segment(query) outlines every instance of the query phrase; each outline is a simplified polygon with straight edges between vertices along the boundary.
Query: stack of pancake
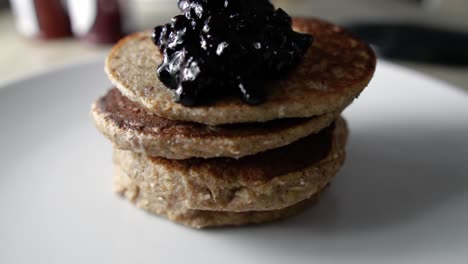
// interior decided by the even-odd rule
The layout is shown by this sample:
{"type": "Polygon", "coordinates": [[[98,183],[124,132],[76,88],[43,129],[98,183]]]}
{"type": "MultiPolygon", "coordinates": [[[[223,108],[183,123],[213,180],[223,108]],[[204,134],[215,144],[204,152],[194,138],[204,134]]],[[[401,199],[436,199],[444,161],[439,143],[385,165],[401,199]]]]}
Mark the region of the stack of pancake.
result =
{"type": "Polygon", "coordinates": [[[268,83],[266,103],[256,106],[247,105],[237,98],[227,98],[208,105],[188,107],[175,103],[171,92],[158,79],[155,71],[162,59],[159,50],[152,42],[149,32],[136,33],[120,41],[111,51],[106,61],[106,72],[115,87],[94,103],[92,109],[93,117],[98,128],[114,145],[114,182],[115,190],[143,209],[182,224],[198,228],[216,226],[254,224],[275,220],[297,213],[317,198],[343,165],[348,131],[345,122],[340,116],[341,112],[361,93],[372,77],[376,62],[375,55],[368,46],[341,28],[323,21],[314,19],[294,19],[294,29],[314,35],[315,40],[300,66],[290,74],[288,79],[268,83]]]}

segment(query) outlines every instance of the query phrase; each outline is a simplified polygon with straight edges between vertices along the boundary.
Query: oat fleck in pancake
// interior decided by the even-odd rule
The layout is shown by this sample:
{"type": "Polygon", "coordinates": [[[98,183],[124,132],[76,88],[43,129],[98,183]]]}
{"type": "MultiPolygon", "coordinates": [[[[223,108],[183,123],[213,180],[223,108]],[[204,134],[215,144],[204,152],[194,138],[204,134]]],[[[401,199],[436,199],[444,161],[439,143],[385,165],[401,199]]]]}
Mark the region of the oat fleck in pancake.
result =
{"type": "Polygon", "coordinates": [[[358,96],[367,85],[374,73],[376,62],[375,55],[368,45],[362,42],[340,27],[317,19],[294,19],[295,29],[313,35],[315,39],[314,44],[309,50],[300,66],[290,74],[286,80],[277,81],[267,84],[268,94],[266,102],[258,106],[249,106],[237,98],[226,98],[207,106],[185,107],[174,102],[172,92],[159,81],[155,72],[162,59],[157,47],[152,43],[149,32],[137,33],[122,40],[112,49],[106,61],[105,69],[110,79],[125,96],[138,103],[157,115],[171,119],[189,121],[212,125],[235,123],[263,122],[275,119],[318,116],[328,112],[334,112],[344,108],[358,96]]]}
{"type": "Polygon", "coordinates": [[[339,118],[335,124],[315,135],[310,136],[287,146],[237,160],[226,158],[178,160],[171,160],[163,158],[152,158],[142,154],[114,149],[114,164],[124,171],[132,181],[152,194],[172,203],[183,202],[185,207],[190,209],[243,212],[248,211],[266,211],[286,208],[310,197],[326,186],[343,165],[345,157],[345,147],[348,133],[344,119],[339,118]]]}
{"type": "Polygon", "coordinates": [[[224,125],[215,127],[191,122],[177,121],[159,117],[148,112],[137,104],[124,97],[117,89],[113,89],[94,104],[92,112],[95,122],[99,130],[119,148],[146,154],[150,156],[159,156],[171,159],[185,159],[193,157],[209,158],[214,157],[227,157],[238,158],[276,148],[289,144],[299,139],[315,133],[328,126],[335,120],[339,113],[329,113],[313,118],[289,119],[276,120],[265,123],[259,123],[224,125]]]}

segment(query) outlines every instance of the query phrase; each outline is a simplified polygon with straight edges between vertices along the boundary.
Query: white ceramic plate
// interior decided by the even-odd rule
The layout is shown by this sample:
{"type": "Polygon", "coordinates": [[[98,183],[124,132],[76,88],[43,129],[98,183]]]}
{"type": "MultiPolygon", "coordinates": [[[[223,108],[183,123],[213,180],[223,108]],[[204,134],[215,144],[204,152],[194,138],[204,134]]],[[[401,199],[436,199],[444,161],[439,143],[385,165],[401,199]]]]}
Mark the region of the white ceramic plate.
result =
{"type": "Polygon", "coordinates": [[[89,105],[110,86],[103,73],[101,61],[64,68],[5,85],[0,91],[0,263],[265,263],[468,263],[468,95],[461,90],[381,61],[373,83],[345,113],[352,129],[347,163],[319,204],[297,217],[269,225],[199,231],[189,229],[145,213],[113,194],[111,190],[111,145],[94,127],[89,116],[89,105]]]}

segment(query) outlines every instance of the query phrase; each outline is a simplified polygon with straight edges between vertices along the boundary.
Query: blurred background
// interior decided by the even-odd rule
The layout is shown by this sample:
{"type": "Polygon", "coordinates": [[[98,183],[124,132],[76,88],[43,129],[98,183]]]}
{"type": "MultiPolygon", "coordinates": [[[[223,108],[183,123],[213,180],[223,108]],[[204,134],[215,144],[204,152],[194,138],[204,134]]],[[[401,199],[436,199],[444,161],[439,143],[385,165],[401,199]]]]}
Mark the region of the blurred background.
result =
{"type": "MultiPolygon", "coordinates": [[[[176,0],[0,0],[0,82],[22,77],[31,73],[69,63],[77,62],[104,55],[118,38],[129,32],[150,28],[169,20],[177,11],[176,0]]],[[[395,63],[420,71],[451,83],[468,90],[468,32],[468,0],[274,0],[275,5],[288,11],[291,15],[320,17],[347,27],[364,39],[372,43],[380,56],[395,63]]]]}

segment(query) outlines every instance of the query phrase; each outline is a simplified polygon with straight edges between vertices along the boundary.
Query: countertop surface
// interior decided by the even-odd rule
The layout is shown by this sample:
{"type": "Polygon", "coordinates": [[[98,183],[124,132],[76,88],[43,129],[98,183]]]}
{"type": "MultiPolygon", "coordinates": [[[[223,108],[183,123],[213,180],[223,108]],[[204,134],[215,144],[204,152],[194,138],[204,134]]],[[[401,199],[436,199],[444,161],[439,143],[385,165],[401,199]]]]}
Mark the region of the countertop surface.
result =
{"type": "Polygon", "coordinates": [[[1,45],[0,56],[0,82],[8,81],[23,77],[38,71],[42,71],[62,65],[88,60],[99,56],[104,57],[107,51],[111,48],[107,46],[97,47],[88,43],[77,41],[74,39],[68,39],[49,41],[30,39],[23,37],[16,31],[13,16],[8,10],[0,10],[0,41],[1,45]]]}
{"type": "MultiPolygon", "coordinates": [[[[15,29],[13,15],[7,10],[1,10],[0,15],[0,43],[2,43],[2,48],[0,52],[0,82],[10,81],[16,79],[26,76],[35,72],[42,71],[62,65],[88,60],[94,57],[104,57],[110,46],[96,46],[88,43],[70,39],[51,41],[32,40],[25,38],[18,34],[15,29]]],[[[396,63],[450,83],[468,91],[468,67],[449,67],[410,63],[406,63],[396,62],[396,63]]]]}

